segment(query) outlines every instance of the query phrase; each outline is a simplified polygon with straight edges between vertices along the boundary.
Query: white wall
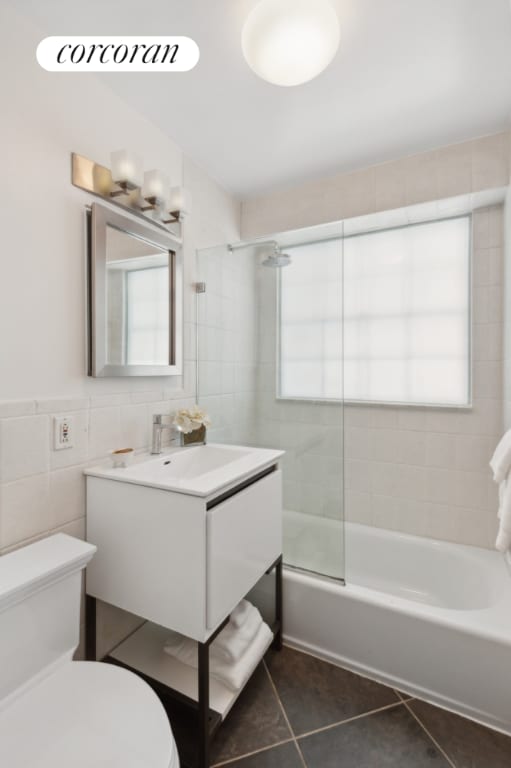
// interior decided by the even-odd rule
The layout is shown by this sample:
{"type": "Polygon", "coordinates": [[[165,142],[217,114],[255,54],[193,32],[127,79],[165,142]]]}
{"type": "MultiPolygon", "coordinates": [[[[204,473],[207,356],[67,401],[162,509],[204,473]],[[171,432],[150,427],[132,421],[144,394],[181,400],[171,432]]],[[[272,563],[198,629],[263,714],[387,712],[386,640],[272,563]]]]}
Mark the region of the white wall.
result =
{"type": "MultiPolygon", "coordinates": [[[[195,249],[239,239],[240,206],[200,170],[167,136],[117,97],[95,75],[46,73],[35,63],[35,48],[42,36],[11,6],[0,4],[0,49],[3,62],[16,62],[16,72],[3,69],[0,137],[3,150],[3,180],[0,204],[2,247],[0,262],[0,553],[53,531],[60,530],[84,536],[84,466],[103,458],[109,449],[129,445],[140,449],[148,445],[152,413],[169,412],[195,401],[195,249]],[[183,377],[90,380],[85,373],[85,272],[84,207],[93,198],[70,184],[70,155],[74,150],[108,166],[110,150],[127,147],[143,156],[146,168],[161,167],[177,185],[183,180],[193,195],[193,215],[185,222],[185,369],[183,377]],[[52,450],[52,415],[64,412],[74,417],[76,447],[58,453],[52,450]]],[[[110,642],[131,623],[124,615],[121,622],[102,627],[110,642]]]]}
{"type": "MultiPolygon", "coordinates": [[[[191,271],[194,249],[239,237],[239,205],[225,194],[190,161],[184,159],[178,146],[109,90],[95,75],[44,72],[35,62],[35,48],[41,36],[10,8],[3,3],[0,10],[1,50],[5,61],[16,61],[17,70],[11,78],[5,69],[2,78],[2,116],[3,176],[1,213],[3,238],[2,275],[0,282],[0,340],[1,362],[0,400],[63,395],[94,395],[105,392],[161,389],[163,380],[89,380],[84,375],[85,345],[84,322],[85,315],[83,206],[91,201],[91,196],[70,184],[70,155],[73,150],[108,166],[110,150],[126,146],[143,156],[146,168],[161,167],[177,185],[185,178],[194,198],[194,214],[186,228],[187,293],[186,316],[191,319],[191,271]]],[[[162,386],[177,390],[180,382],[170,378],[162,386]]]]}

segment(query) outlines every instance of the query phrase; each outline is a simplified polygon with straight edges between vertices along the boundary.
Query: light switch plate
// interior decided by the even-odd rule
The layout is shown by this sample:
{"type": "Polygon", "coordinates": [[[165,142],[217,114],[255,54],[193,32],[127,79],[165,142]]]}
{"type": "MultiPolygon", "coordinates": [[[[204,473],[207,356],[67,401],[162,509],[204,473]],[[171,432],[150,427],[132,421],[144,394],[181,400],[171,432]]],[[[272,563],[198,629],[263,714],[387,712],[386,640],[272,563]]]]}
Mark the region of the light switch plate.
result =
{"type": "Polygon", "coordinates": [[[54,425],[54,450],[60,450],[72,448],[74,444],[73,432],[74,428],[74,421],[73,417],[65,416],[55,416],[53,421],[54,425]]]}

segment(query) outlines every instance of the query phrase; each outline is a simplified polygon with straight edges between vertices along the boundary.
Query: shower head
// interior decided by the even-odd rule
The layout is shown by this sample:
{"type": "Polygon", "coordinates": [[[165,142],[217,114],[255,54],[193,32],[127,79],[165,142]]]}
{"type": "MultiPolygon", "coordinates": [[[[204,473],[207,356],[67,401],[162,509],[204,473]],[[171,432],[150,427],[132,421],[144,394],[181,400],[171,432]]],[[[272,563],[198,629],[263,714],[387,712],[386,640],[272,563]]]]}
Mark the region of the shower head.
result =
{"type": "Polygon", "coordinates": [[[261,251],[257,249],[265,249],[261,253],[268,252],[268,248],[272,248],[270,252],[262,262],[262,266],[273,268],[281,268],[291,264],[291,257],[287,254],[283,253],[279,245],[276,241],[272,240],[271,241],[233,244],[228,245],[229,252],[233,253],[234,252],[241,249],[252,248],[256,248],[256,254],[260,255],[261,251]]]}
{"type": "Polygon", "coordinates": [[[276,269],[285,267],[291,264],[291,258],[288,254],[282,253],[280,246],[275,242],[273,244],[273,253],[267,256],[265,260],[262,262],[262,266],[276,269]]]}

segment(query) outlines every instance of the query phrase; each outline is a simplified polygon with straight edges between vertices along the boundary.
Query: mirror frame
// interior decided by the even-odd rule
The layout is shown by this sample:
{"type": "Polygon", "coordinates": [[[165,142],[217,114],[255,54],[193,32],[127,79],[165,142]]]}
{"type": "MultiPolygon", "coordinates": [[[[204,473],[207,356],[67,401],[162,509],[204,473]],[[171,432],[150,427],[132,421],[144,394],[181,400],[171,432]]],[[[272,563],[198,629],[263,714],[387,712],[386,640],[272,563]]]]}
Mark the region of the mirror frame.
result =
{"type": "Polygon", "coordinates": [[[88,320],[87,324],[88,336],[88,375],[94,377],[172,376],[183,374],[183,256],[181,242],[166,229],[147,220],[139,221],[129,215],[120,213],[98,203],[93,203],[87,211],[87,292],[88,320]],[[106,297],[107,229],[108,225],[149,244],[169,252],[169,305],[170,309],[169,346],[169,365],[124,365],[108,364],[106,357],[106,297]]]}

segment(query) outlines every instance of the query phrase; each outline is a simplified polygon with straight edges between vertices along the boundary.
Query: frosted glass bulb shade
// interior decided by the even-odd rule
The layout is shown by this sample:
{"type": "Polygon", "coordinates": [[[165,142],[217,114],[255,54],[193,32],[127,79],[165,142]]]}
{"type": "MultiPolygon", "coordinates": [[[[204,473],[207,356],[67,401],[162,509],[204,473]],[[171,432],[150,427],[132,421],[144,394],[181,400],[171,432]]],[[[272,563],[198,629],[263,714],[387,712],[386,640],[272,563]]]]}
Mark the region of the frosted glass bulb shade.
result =
{"type": "Polygon", "coordinates": [[[180,216],[182,217],[190,214],[192,206],[191,194],[189,190],[183,187],[174,187],[170,189],[168,201],[168,208],[169,212],[179,212],[180,216]]]}
{"type": "Polygon", "coordinates": [[[143,162],[141,158],[135,154],[123,149],[111,153],[111,173],[114,183],[133,189],[141,186],[143,179],[143,162]]]}
{"type": "Polygon", "coordinates": [[[338,50],[340,39],[339,19],[329,0],[261,0],[249,14],[242,31],[242,48],[244,57],[251,68],[259,77],[273,84],[284,86],[291,86],[305,83],[320,74],[330,63],[338,50]]]}
{"type": "Polygon", "coordinates": [[[167,176],[159,170],[155,169],[150,171],[146,171],[144,175],[144,180],[142,190],[142,197],[146,200],[164,201],[167,197],[170,184],[167,176]]]}

